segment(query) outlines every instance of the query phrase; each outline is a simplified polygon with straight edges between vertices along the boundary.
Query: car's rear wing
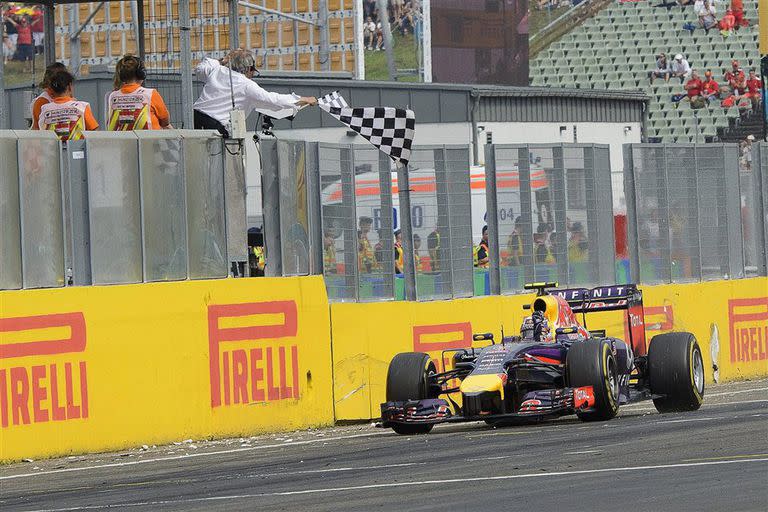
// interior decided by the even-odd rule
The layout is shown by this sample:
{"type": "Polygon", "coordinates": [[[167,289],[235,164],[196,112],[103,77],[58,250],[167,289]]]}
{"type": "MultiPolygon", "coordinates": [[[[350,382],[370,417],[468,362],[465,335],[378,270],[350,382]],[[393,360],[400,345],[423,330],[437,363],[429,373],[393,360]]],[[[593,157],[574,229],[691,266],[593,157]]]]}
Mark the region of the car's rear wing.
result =
{"type": "Polygon", "coordinates": [[[625,334],[636,355],[646,355],[646,343],[642,292],[633,284],[598,287],[590,289],[584,288],[563,289],[551,290],[551,294],[559,296],[567,301],[574,313],[585,313],[625,310],[626,322],[625,334]]]}
{"type": "Polygon", "coordinates": [[[642,303],[642,292],[633,284],[598,287],[590,289],[584,288],[560,289],[550,291],[551,295],[557,295],[565,299],[571,307],[574,313],[585,313],[603,311],[609,311],[630,309],[637,302],[642,303]]]}

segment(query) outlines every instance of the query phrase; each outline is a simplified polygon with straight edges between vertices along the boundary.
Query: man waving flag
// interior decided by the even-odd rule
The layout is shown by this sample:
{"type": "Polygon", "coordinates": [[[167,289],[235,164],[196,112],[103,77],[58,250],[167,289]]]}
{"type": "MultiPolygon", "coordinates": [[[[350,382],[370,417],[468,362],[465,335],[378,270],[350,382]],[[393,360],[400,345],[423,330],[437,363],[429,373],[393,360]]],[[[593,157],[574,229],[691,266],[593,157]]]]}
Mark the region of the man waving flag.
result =
{"type": "Polygon", "coordinates": [[[365,107],[357,108],[349,107],[345,100],[338,92],[334,92],[318,99],[318,106],[359,134],[395,161],[407,165],[410,158],[411,148],[415,127],[415,116],[413,110],[388,107],[365,107]]]}

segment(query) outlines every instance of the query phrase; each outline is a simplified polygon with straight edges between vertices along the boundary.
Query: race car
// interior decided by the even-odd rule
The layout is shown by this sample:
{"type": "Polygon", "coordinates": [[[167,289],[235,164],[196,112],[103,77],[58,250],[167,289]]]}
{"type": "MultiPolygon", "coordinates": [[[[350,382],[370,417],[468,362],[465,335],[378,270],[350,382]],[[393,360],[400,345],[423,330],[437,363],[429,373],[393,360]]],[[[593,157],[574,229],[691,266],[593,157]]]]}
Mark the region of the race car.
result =
{"type": "Polygon", "coordinates": [[[701,350],[693,333],[673,332],[655,335],[646,346],[642,293],[635,285],[616,285],[593,288],[555,289],[558,283],[530,283],[524,288],[537,291],[534,299],[523,307],[531,312],[524,320],[519,335],[504,337],[496,344],[492,333],[474,334],[472,340],[491,342],[483,348],[470,347],[443,351],[441,361],[452,360],[453,367],[440,372],[428,354],[412,352],[397,354],[390,363],[386,383],[386,402],[381,405],[382,426],[404,435],[428,433],[438,423],[484,420],[491,425],[550,418],[575,413],[582,421],[602,421],[614,418],[620,405],[651,399],[659,412],[692,411],[702,406],[704,392],[704,368],[701,350]],[[625,313],[627,341],[605,335],[605,330],[587,330],[586,322],[587,313],[618,310],[625,313]],[[581,312],[582,325],[575,318],[581,312]],[[460,403],[454,394],[460,394],[460,403]]]}

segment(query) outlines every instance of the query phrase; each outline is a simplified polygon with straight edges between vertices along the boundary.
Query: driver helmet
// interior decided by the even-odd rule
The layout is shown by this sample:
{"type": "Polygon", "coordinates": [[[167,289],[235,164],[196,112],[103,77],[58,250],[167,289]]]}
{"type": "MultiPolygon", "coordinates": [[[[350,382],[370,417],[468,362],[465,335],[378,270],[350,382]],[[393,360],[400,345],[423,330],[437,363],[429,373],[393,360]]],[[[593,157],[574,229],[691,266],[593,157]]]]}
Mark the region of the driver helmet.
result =
{"type": "Polygon", "coordinates": [[[553,341],[552,332],[548,320],[541,311],[535,311],[532,315],[525,318],[521,327],[521,337],[525,340],[533,340],[537,342],[548,342],[553,341]]]}

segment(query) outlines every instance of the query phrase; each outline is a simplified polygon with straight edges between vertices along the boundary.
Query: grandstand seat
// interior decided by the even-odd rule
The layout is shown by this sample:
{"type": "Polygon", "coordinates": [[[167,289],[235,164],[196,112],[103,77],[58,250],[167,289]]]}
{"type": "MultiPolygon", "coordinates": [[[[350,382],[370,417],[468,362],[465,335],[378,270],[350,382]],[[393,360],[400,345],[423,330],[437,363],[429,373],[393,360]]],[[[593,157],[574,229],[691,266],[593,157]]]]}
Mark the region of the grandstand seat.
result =
{"type": "MultiPolygon", "coordinates": [[[[571,86],[577,83],[592,83],[594,87],[606,87],[627,89],[642,88],[652,99],[649,110],[648,135],[669,142],[676,139],[680,141],[693,141],[697,133],[694,114],[687,102],[681,102],[676,109],[669,99],[674,94],[684,93],[680,80],[648,82],[647,73],[654,65],[654,55],[662,50],[671,56],[677,53],[685,54],[692,66],[701,72],[711,69],[718,81],[722,82],[724,73],[730,66],[731,58],[739,60],[743,68],[759,66],[759,53],[757,47],[758,27],[754,25],[734,33],[726,40],[712,30],[708,36],[699,28],[692,34],[682,29],[683,24],[693,19],[692,9],[673,9],[669,11],[653,7],[653,2],[609,3],[595,15],[554,43],[531,62],[531,80],[533,84],[548,82],[571,86]],[[553,55],[564,54],[568,70],[552,69],[553,55]],[[539,76],[544,69],[558,79],[539,76]]],[[[696,112],[699,122],[699,136],[715,137],[718,128],[727,127],[730,119],[738,119],[738,108],[723,109],[716,103],[696,112]]],[[[757,19],[757,0],[744,0],[746,17],[754,23],[757,19]]],[[[722,1],[718,8],[721,12],[725,7],[722,1]]]]}

